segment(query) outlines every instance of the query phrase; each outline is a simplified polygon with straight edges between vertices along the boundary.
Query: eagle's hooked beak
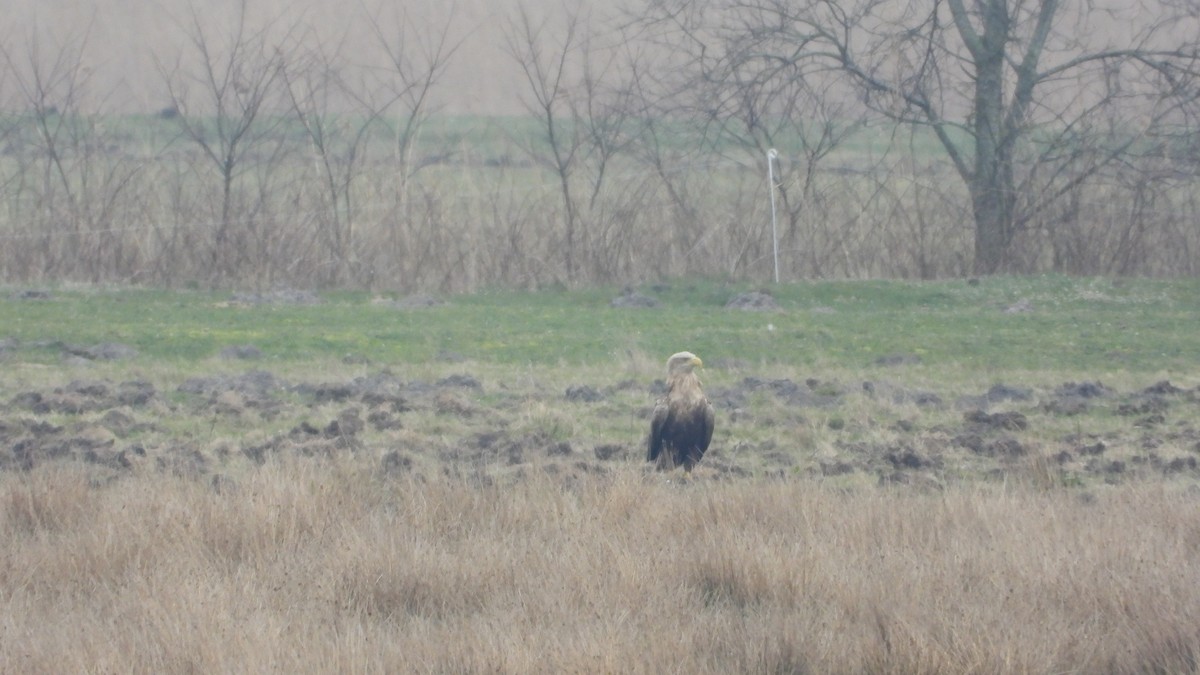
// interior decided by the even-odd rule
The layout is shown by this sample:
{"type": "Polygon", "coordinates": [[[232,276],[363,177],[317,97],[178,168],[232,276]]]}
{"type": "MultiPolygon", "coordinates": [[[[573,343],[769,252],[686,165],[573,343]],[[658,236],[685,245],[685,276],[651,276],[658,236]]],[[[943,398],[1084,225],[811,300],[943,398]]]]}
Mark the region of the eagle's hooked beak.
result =
{"type": "Polygon", "coordinates": [[[693,357],[691,361],[692,365],[696,367],[703,367],[703,363],[701,359],[698,357],[693,357]]]}

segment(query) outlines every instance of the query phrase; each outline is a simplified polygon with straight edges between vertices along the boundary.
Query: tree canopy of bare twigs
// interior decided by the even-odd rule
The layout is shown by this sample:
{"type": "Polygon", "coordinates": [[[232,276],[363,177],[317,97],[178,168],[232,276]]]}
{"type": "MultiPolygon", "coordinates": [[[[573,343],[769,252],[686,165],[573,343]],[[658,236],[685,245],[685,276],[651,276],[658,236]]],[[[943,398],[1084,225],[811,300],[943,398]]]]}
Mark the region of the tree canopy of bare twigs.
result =
{"type": "Polygon", "coordinates": [[[630,77],[638,62],[624,45],[617,46],[604,39],[611,38],[603,23],[584,8],[566,8],[560,15],[536,16],[522,6],[505,27],[505,48],[522,75],[521,97],[530,116],[538,121],[539,132],[525,150],[535,161],[552,172],[557,182],[562,211],[564,276],[567,281],[579,281],[584,267],[592,279],[610,277],[623,254],[618,250],[626,243],[617,243],[600,217],[603,206],[600,199],[616,159],[628,151],[635,138],[635,118],[644,110],[630,77]]]}
{"type": "MultiPolygon", "coordinates": [[[[348,272],[357,283],[370,283],[376,271],[359,249],[356,185],[363,173],[372,134],[389,127],[394,146],[385,159],[395,167],[395,192],[400,212],[408,208],[409,179],[422,167],[414,162],[412,154],[421,129],[435,109],[430,98],[462,41],[453,37],[449,21],[430,34],[418,31],[403,13],[391,22],[377,9],[368,14],[374,45],[353,42],[349,34],[327,43],[315,36],[303,42],[304,46],[282,66],[281,74],[291,112],[309,139],[325,197],[316,236],[331,258],[325,275],[330,284],[341,283],[348,272]],[[350,54],[363,51],[364,46],[373,46],[384,55],[384,67],[364,68],[350,54]]],[[[389,238],[391,251],[398,256],[400,245],[394,226],[389,238]]]]}
{"type": "Polygon", "coordinates": [[[284,23],[281,17],[261,25],[251,23],[247,18],[248,1],[242,0],[229,33],[205,27],[199,7],[191,5],[183,26],[194,68],[181,67],[179,57],[172,68],[160,63],[160,70],[176,120],[185,137],[194,144],[219,175],[220,184],[219,211],[210,250],[210,270],[214,280],[239,268],[253,267],[250,258],[252,239],[261,239],[252,231],[244,238],[238,236],[239,225],[255,226],[257,221],[236,222],[235,209],[238,194],[234,182],[245,172],[248,159],[256,154],[260,160],[271,162],[283,148],[278,142],[271,149],[264,144],[282,122],[282,117],[272,114],[272,106],[281,100],[280,83],[284,65],[288,60],[282,48],[298,28],[295,22],[283,28],[283,38],[274,35],[284,23]]]}
{"type": "Polygon", "coordinates": [[[680,55],[686,86],[703,94],[714,122],[726,126],[735,118],[749,132],[796,117],[789,91],[837,107],[834,119],[883,119],[931,132],[970,195],[974,237],[974,272],[984,274],[1019,270],[1012,243],[1037,216],[1081,184],[1136,157],[1162,135],[1185,126],[1193,132],[1191,112],[1200,94],[1196,18],[1170,0],[1132,8],[1116,3],[1063,3],[1059,0],[924,0],[912,3],[849,0],[649,0],[635,23],[680,55]],[[765,101],[753,116],[747,115],[745,101],[765,101]]]}

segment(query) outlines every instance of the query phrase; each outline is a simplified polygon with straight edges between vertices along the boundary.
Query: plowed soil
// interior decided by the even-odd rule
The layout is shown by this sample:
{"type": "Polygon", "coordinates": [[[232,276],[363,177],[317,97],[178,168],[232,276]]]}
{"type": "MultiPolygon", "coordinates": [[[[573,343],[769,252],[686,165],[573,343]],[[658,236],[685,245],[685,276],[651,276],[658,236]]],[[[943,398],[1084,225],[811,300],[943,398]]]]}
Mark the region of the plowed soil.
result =
{"type": "MultiPolygon", "coordinates": [[[[0,471],[26,471],[45,462],[81,462],[93,468],[96,481],[109,481],[134,472],[172,472],[228,486],[254,467],[281,455],[352,457],[375,464],[384,475],[446,473],[488,482],[538,471],[569,475],[605,471],[615,462],[642,463],[642,434],[662,381],[582,382],[555,389],[516,378],[512,381],[485,379],[466,368],[432,380],[413,379],[383,367],[361,375],[292,381],[263,368],[170,380],[79,378],[64,385],[19,388],[0,381],[0,471]]],[[[718,411],[718,432],[696,478],[718,480],[763,477],[861,482],[935,489],[954,481],[1023,478],[1075,486],[1149,478],[1200,479],[1200,392],[1163,381],[1121,392],[1098,381],[1064,382],[1050,388],[1001,383],[969,396],[912,388],[896,382],[771,379],[727,374],[707,391],[718,411]]]]}

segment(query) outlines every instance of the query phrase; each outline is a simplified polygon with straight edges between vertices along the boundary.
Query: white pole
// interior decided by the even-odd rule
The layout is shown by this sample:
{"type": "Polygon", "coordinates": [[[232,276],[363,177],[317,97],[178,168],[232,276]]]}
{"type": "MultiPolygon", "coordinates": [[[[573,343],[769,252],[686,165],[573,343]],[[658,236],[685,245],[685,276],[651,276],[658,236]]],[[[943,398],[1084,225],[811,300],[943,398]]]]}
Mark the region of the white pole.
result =
{"type": "Polygon", "coordinates": [[[775,199],[775,183],[773,165],[777,158],[779,153],[773,148],[767,151],[769,187],[771,210],[773,245],[774,269],[774,280],[777,285],[780,279],[779,272],[777,221],[775,199]]]}

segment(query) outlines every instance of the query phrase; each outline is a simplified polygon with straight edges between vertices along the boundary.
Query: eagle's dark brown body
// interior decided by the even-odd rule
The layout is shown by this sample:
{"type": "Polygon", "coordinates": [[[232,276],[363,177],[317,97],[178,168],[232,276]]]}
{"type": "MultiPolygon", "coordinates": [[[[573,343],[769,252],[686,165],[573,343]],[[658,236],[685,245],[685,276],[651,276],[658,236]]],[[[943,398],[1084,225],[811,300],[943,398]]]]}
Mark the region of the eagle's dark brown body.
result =
{"type": "Polygon", "coordinates": [[[702,365],[701,360],[689,352],[680,352],[668,359],[667,394],[656,402],[649,436],[647,459],[660,469],[668,470],[681,465],[688,472],[701,460],[709,446],[713,433],[715,417],[713,407],[707,399],[694,369],[702,365]]]}

